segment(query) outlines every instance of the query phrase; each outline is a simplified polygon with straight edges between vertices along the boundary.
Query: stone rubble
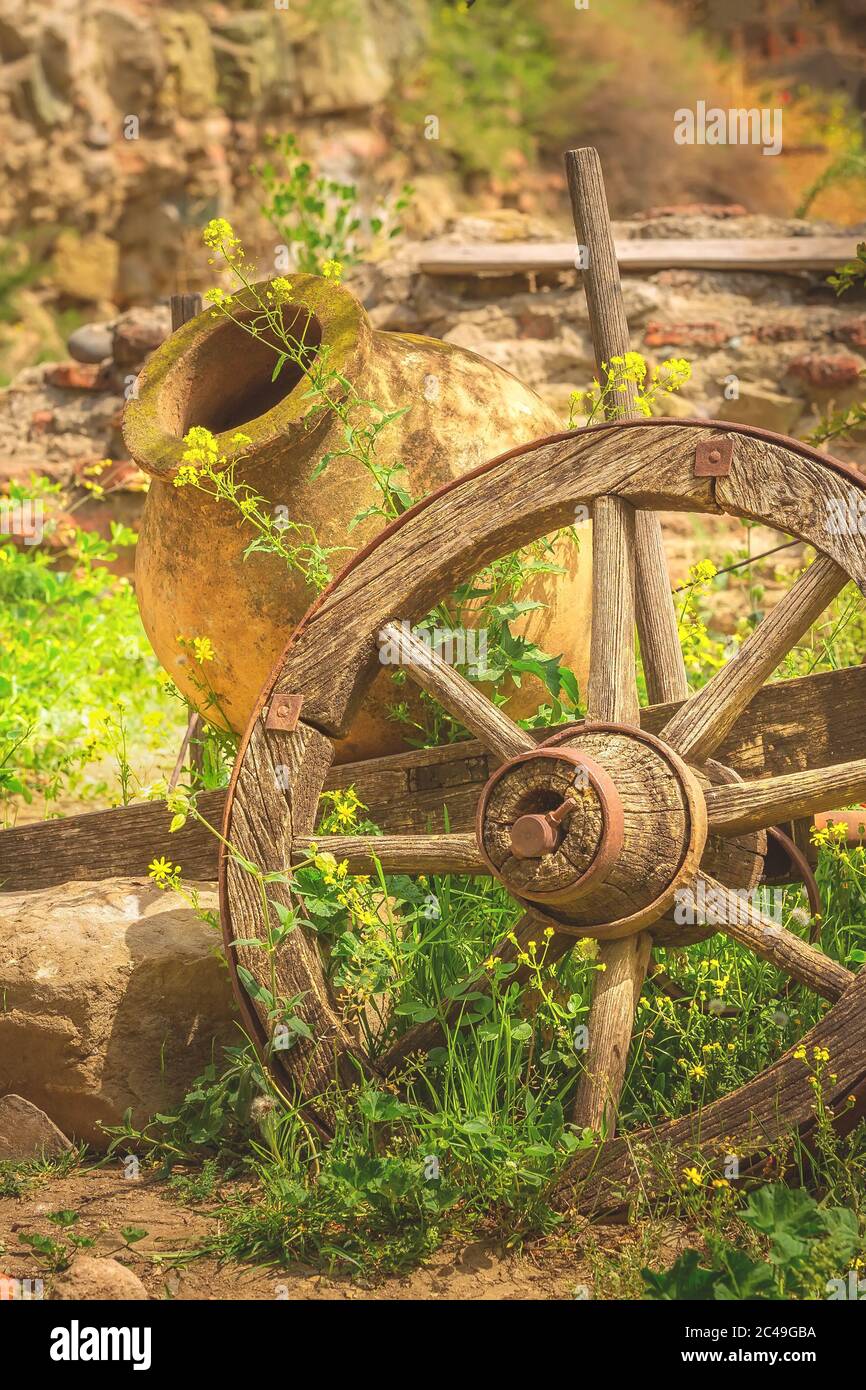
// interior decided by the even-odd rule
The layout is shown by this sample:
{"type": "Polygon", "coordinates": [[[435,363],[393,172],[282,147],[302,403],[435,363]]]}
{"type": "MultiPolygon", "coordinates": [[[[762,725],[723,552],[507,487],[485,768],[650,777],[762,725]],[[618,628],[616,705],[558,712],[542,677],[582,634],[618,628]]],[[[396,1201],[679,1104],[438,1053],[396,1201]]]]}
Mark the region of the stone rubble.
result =
{"type": "MultiPolygon", "coordinates": [[[[726,419],[804,438],[825,410],[844,407],[866,397],[866,314],[861,297],[836,298],[821,275],[673,269],[623,277],[623,293],[634,347],[654,365],[671,356],[684,356],[692,363],[693,377],[682,392],[667,399],[663,410],[675,416],[726,419]]],[[[405,241],[388,258],[355,268],[348,282],[369,309],[374,326],[391,331],[424,333],[470,349],[506,367],[533,388],[566,419],[570,391],[588,385],[595,370],[585,299],[577,271],[533,275],[432,277],[417,270],[421,243],[405,241]]],[[[70,361],[26,368],[0,396],[0,483],[36,472],[73,486],[90,464],[106,458],[123,465],[130,487],[141,488],[143,478],[125,461],[119,427],[125,397],[146,357],[169,331],[169,306],[164,302],[135,308],[72,334],[70,361]],[[110,342],[110,356],[96,362],[96,352],[110,342]]],[[[617,224],[619,236],[800,236],[805,224],[753,216],[708,217],[705,212],[685,212],[617,224]]],[[[552,231],[522,213],[507,211],[457,220],[450,234],[455,241],[544,239],[552,231]]],[[[835,443],[836,456],[856,464],[866,457],[863,438],[835,443]]],[[[815,233],[839,231],[815,223],[815,233]]]]}

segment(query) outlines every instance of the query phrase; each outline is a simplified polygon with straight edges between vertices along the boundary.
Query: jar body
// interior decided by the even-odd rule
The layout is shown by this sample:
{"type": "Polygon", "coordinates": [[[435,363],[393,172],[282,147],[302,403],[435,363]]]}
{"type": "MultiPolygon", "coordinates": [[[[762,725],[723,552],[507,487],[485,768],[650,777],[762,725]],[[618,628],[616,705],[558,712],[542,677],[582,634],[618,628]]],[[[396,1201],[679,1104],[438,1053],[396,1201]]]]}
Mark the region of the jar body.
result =
{"type": "MultiPolygon", "coordinates": [[[[157,655],[180,689],[212,721],[239,732],[245,727],[267,675],[315,594],[303,574],[272,553],[244,554],[255,533],[234,508],[189,486],[175,487],[171,475],[180,453],[161,439],[150,449],[145,422],[161,421],[178,440],[194,424],[208,425],[208,408],[190,401],[200,391],[199,373],[208,369],[208,352],[197,365],[145,368],[137,400],[128,409],[125,431],[132,455],[154,476],[145,505],[136,557],[135,585],[144,625],[157,655]],[[216,659],[198,667],[177,638],[209,637],[216,659]],[[183,398],[161,408],[153,398],[159,391],[183,398]]],[[[376,463],[404,463],[406,489],[417,498],[507,450],[560,429],[552,410],[512,375],[476,355],[429,338],[374,331],[355,300],[360,349],[344,370],[358,395],[389,411],[409,408],[378,435],[376,463]]],[[[335,572],[383,527],[384,518],[373,515],[349,528],[356,515],[377,502],[376,484],[355,459],[336,458],[315,478],[311,475],[323,455],[343,447],[343,424],[334,414],[322,415],[315,429],[274,429],[267,412],[247,422],[234,418],[229,425],[253,437],[235,473],[284,515],[313,529],[322,547],[343,547],[329,562],[335,572]]],[[[557,542],[555,561],[565,573],[537,576],[525,595],[545,603],[512,627],[573,667],[582,683],[586,676],[591,602],[591,559],[587,526],[579,550],[569,541],[557,542]]],[[[383,668],[337,756],[342,762],[405,749],[404,729],[390,717],[388,708],[407,695],[383,668]]],[[[245,345],[238,331],[218,345],[228,381],[243,375],[245,345]]],[[[527,680],[510,694],[507,710],[515,717],[531,712],[545,695],[537,683],[527,680]]],[[[194,327],[201,323],[204,336],[214,334],[208,313],[178,331],[154,356],[158,358],[183,333],[195,351],[194,327]]]]}

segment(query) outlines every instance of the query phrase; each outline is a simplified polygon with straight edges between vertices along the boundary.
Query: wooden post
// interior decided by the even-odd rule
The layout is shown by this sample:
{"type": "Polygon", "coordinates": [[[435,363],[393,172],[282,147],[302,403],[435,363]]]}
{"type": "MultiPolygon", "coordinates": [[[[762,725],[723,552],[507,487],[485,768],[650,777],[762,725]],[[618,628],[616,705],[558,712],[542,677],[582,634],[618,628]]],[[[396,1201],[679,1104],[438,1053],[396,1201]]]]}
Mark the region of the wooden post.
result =
{"type": "MultiPolygon", "coordinates": [[[[187,727],[169,784],[169,790],[173,791],[179,780],[185,757],[189,754],[189,765],[191,770],[200,774],[203,766],[202,747],[197,737],[201,731],[202,723],[200,715],[196,712],[192,712],[189,717],[187,727]]],[[[171,328],[172,334],[187,322],[196,317],[202,310],[202,296],[197,293],[174,294],[170,298],[171,328]]]]}
{"type": "MultiPolygon", "coordinates": [[[[629,334],[622,296],[620,277],[599,156],[592,147],[568,151],[564,158],[578,244],[586,250],[588,262],[583,277],[600,385],[604,385],[606,373],[602,365],[629,352],[629,334]]],[[[688,690],[675,613],[664,557],[664,546],[659,521],[652,513],[636,514],[636,556],[637,622],[650,702],[686,699],[688,690]]],[[[637,418],[636,391],[631,383],[606,409],[606,418],[637,418]]]]}
{"type": "Polygon", "coordinates": [[[186,293],[184,294],[175,294],[170,297],[171,325],[171,331],[174,332],[184,324],[202,312],[202,296],[197,293],[186,293]]]}
{"type": "MultiPolygon", "coordinates": [[[[631,639],[618,629],[616,643],[604,647],[603,632],[612,628],[616,615],[606,609],[599,566],[612,549],[611,534],[634,537],[634,587],[619,621],[636,613],[650,700],[684,700],[688,691],[659,522],[654,513],[633,513],[628,504],[615,496],[597,500],[593,516],[598,563],[594,564],[593,603],[593,646],[595,681],[590,683],[590,713],[593,717],[638,723],[638,713],[634,688],[634,627],[630,626],[631,639]],[[601,708],[592,709],[602,683],[619,687],[601,708]],[[623,669],[630,653],[630,672],[623,669]]],[[[575,1093],[573,1120],[578,1127],[604,1128],[612,1136],[632,1036],[635,1011],[651,952],[651,937],[643,931],[634,937],[602,943],[589,1021],[590,1038],[585,1071],[575,1093]]],[[[583,277],[600,385],[604,387],[610,358],[629,352],[629,335],[600,159],[593,148],[567,151],[565,162],[577,240],[586,261],[583,277]]],[[[607,419],[637,418],[637,388],[630,383],[604,406],[607,419]]],[[[617,563],[628,564],[622,554],[617,563]]]]}

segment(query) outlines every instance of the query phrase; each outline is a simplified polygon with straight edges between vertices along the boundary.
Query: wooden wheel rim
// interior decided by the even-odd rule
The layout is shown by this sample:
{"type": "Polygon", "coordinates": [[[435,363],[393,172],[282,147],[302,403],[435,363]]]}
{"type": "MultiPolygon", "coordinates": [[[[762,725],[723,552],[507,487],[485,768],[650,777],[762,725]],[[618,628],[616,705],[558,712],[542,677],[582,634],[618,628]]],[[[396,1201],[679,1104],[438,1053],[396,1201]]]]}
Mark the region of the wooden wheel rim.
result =
{"type": "MultiPolygon", "coordinates": [[[[754,428],[702,421],[640,420],[556,435],[503,455],[453,481],[411,509],[350,561],[297,627],[267,683],[241,745],[228,792],[223,831],[228,842],[256,843],[261,868],[286,868],[292,835],[317,800],[329,762],[321,746],[342,733],[375,667],[375,632],[394,617],[417,621],[468,572],[573,519],[576,507],[613,494],[636,507],[728,513],[776,525],[779,519],[758,502],[755,473],[768,474],[798,494],[799,514],[785,517],[786,529],[832,560],[863,589],[866,578],[866,555],[861,534],[836,534],[821,520],[821,506],[865,487],[860,477],[845,465],[795,441],[754,428]],[[695,478],[694,458],[696,446],[721,437],[733,440],[735,456],[730,478],[695,478]],[[261,711],[273,694],[298,693],[304,700],[301,720],[295,731],[265,735],[261,711]],[[268,806],[265,837],[249,816],[261,782],[273,777],[276,765],[290,768],[291,779],[283,810],[268,806]],[[346,650],[344,612],[362,601],[369,616],[367,637],[346,650]],[[451,502],[471,521],[472,544],[457,548],[449,531],[451,502]],[[383,550],[398,537],[412,551],[412,566],[383,563],[383,550]],[[738,466],[737,452],[755,443],[761,468],[738,466]],[[342,664],[343,680],[331,679],[342,664]]],[[[710,1145],[750,1120],[740,1145],[760,1146],[789,1126],[811,1122],[811,1092],[791,1049],[741,1089],[710,1104],[701,1112],[701,1141],[710,1145]]],[[[829,1100],[866,1092],[866,1040],[862,1026],[854,1027],[866,1000],[863,970],[803,1042],[823,1046],[833,1040],[838,1081],[829,1100]]],[[[223,847],[220,865],[221,916],[228,960],[240,1006],[254,1041],[265,1052],[268,1033],[239,976],[236,937],[262,931],[238,887],[238,867],[223,847]]],[[[325,1001],[315,1047],[328,1058],[324,1069],[306,1066],[301,1092],[309,1099],[320,1093],[325,1077],[356,1081],[360,1070],[375,1070],[325,1001]]],[[[313,942],[296,942],[293,981],[303,978],[327,1002],[327,991],[313,942]]],[[[604,1168],[613,1181],[622,1181],[628,1152],[618,1139],[607,1146],[604,1168]]],[[[660,1125],[655,1138],[676,1145],[692,1133],[690,1117],[660,1125]]],[[[275,1071],[298,1084],[299,1072],[279,1058],[275,1071]]]]}

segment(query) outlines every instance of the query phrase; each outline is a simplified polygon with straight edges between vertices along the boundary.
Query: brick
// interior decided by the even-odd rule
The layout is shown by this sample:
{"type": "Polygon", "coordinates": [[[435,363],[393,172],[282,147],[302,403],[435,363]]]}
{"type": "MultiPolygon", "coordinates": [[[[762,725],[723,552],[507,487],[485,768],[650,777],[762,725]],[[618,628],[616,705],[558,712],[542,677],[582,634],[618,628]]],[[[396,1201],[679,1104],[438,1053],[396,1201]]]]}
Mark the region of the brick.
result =
{"type": "Polygon", "coordinates": [[[519,338],[552,339],[557,335],[559,326],[555,318],[550,314],[534,313],[530,311],[524,311],[516,316],[517,334],[519,338]]]}
{"type": "Polygon", "coordinates": [[[863,371],[863,361],[852,354],[808,353],[792,359],[788,365],[788,373],[814,387],[825,389],[847,387],[855,384],[863,371]]]}
{"type": "Polygon", "coordinates": [[[108,388],[107,376],[100,364],[69,361],[52,366],[46,371],[45,379],[48,384],[56,388],[67,390],[100,391],[108,388]]]}
{"type": "Polygon", "coordinates": [[[40,435],[45,434],[56,418],[53,410],[47,409],[41,409],[33,412],[31,416],[31,429],[32,433],[40,435]]]}
{"type": "Polygon", "coordinates": [[[832,332],[833,338],[857,349],[866,349],[866,317],[851,318],[838,325],[832,332]]]}
{"type": "Polygon", "coordinates": [[[804,325],[781,322],[777,323],[763,323],[757,327],[754,336],[755,340],[762,343],[773,343],[799,340],[809,336],[804,325]]]}
{"type": "Polygon", "coordinates": [[[644,336],[644,341],[647,347],[719,347],[726,343],[732,335],[731,329],[717,321],[680,324],[662,324],[656,321],[650,321],[647,325],[644,336]]]}

